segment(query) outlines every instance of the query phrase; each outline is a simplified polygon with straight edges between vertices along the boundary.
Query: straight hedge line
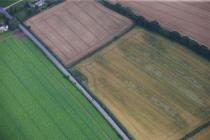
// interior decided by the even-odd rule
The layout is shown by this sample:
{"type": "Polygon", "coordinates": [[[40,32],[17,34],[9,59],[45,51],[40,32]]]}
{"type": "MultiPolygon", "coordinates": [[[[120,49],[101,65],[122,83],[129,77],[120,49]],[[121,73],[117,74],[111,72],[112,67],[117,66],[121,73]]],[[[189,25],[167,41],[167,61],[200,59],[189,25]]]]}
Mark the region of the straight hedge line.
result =
{"type": "MultiPolygon", "coordinates": [[[[170,40],[178,43],[189,49],[200,56],[209,61],[210,59],[210,49],[206,46],[205,46],[186,36],[181,35],[179,32],[174,31],[170,31],[167,29],[163,27],[156,21],[150,21],[143,16],[136,15],[130,8],[122,6],[122,5],[118,3],[114,4],[111,3],[106,1],[107,0],[99,0],[97,1],[106,7],[126,17],[132,20],[137,26],[142,27],[149,31],[160,34],[161,35],[169,39],[170,40]]],[[[210,126],[210,121],[208,121],[208,122],[200,126],[184,136],[179,140],[186,140],[203,130],[210,126]]]]}
{"type": "Polygon", "coordinates": [[[179,140],[187,140],[195,135],[200,132],[204,129],[208,128],[209,126],[210,128],[210,121],[209,121],[204,124],[194,129],[194,130],[187,134],[183,137],[179,140]]]}
{"type": "Polygon", "coordinates": [[[174,31],[170,31],[167,29],[163,27],[156,21],[150,21],[143,16],[136,15],[130,8],[122,6],[120,3],[113,4],[105,0],[99,0],[97,1],[106,7],[126,17],[130,19],[138,26],[145,28],[145,29],[155,33],[157,33],[167,38],[172,41],[176,42],[191,50],[195,53],[199,55],[205,59],[209,61],[210,61],[210,50],[207,46],[203,45],[192,39],[187,36],[182,35],[178,32],[174,31]]]}

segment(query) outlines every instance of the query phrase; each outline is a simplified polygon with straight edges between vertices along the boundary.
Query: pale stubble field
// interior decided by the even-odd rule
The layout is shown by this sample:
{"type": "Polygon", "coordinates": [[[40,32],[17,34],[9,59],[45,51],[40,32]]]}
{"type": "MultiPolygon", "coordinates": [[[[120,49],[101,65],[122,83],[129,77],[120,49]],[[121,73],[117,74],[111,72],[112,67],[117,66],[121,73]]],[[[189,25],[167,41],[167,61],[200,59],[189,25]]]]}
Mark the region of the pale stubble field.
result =
{"type": "Polygon", "coordinates": [[[134,138],[146,140],[177,140],[204,123],[209,120],[210,116],[210,63],[182,46],[172,42],[157,35],[146,31],[140,28],[136,28],[98,53],[76,65],[72,70],[79,70],[85,78],[83,82],[84,86],[90,90],[97,98],[103,102],[106,106],[127,129],[134,138]]]}

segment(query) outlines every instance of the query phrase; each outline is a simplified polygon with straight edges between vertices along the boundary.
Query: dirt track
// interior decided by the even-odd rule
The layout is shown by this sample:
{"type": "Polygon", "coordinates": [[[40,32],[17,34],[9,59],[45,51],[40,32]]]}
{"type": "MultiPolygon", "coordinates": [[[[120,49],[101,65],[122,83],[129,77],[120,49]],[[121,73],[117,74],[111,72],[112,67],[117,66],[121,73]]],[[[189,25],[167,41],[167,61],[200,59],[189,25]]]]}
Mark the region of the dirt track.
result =
{"type": "Polygon", "coordinates": [[[75,1],[65,1],[63,3],[37,15],[38,16],[33,17],[26,22],[27,25],[31,26],[32,31],[52,50],[59,58],[65,66],[68,66],[82,57],[93,51],[109,41],[129,28],[133,24],[130,20],[115,13],[105,8],[101,5],[95,2],[91,1],[87,2],[75,1]]]}
{"type": "MultiPolygon", "coordinates": [[[[210,2],[156,2],[158,1],[150,2],[141,1],[137,2],[131,2],[120,0],[118,1],[125,6],[130,7],[136,14],[141,15],[145,17],[150,20],[156,20],[162,25],[168,29],[173,31],[177,31],[192,38],[200,43],[205,45],[210,48],[210,41],[209,37],[210,31],[210,2]]],[[[115,1],[114,4],[117,0],[113,0],[115,1]]]]}

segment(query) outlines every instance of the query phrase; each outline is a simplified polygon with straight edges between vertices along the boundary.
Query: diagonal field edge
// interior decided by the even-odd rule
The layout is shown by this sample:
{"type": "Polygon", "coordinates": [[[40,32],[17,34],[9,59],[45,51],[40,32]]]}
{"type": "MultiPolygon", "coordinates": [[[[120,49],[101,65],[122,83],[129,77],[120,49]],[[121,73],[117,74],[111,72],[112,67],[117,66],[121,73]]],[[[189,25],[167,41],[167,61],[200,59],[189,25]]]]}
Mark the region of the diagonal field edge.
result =
{"type": "Polygon", "coordinates": [[[109,123],[114,129],[122,139],[127,140],[129,140],[128,136],[123,132],[123,131],[109,115],[100,105],[90,94],[86,91],[72,75],[72,74],[68,72],[62,64],[52,55],[38,39],[29,31],[28,30],[23,24],[19,24],[18,27],[33,41],[36,45],[48,58],[59,70],[65,77],[79,89],[82,93],[90,102],[101,114],[109,123]]]}

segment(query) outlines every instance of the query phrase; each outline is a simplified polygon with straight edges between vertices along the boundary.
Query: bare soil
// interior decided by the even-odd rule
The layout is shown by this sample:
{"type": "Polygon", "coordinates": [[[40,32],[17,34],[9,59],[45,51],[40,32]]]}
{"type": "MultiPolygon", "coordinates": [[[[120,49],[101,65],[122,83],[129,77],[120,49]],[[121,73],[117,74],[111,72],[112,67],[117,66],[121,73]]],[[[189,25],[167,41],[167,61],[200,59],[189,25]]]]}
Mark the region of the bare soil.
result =
{"type": "MultiPolygon", "coordinates": [[[[171,2],[155,1],[140,1],[142,0],[136,1],[132,1],[132,2],[121,0],[117,0],[126,7],[130,7],[137,15],[141,15],[145,17],[150,20],[154,20],[158,21],[161,25],[168,29],[172,31],[177,31],[183,34],[184,35],[188,36],[202,44],[210,48],[210,37],[209,39],[210,31],[210,2],[181,2],[175,1],[171,2]]],[[[118,1],[116,0],[110,0],[111,2],[115,3],[118,1]]]]}
{"type": "Polygon", "coordinates": [[[81,58],[85,56],[89,53],[100,47],[122,33],[129,28],[133,24],[130,20],[104,7],[98,3],[94,1],[90,1],[86,2],[82,1],[66,1],[54,7],[31,18],[25,23],[31,27],[32,31],[55,53],[65,66],[69,66],[81,58]]]}

